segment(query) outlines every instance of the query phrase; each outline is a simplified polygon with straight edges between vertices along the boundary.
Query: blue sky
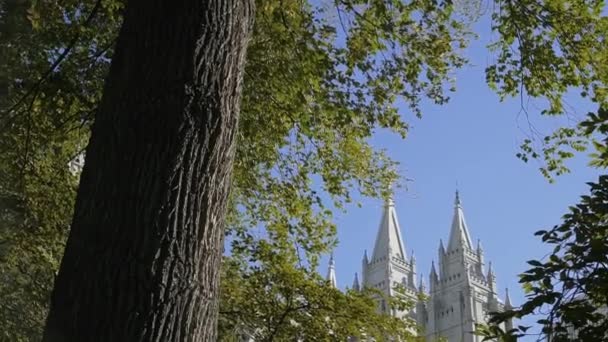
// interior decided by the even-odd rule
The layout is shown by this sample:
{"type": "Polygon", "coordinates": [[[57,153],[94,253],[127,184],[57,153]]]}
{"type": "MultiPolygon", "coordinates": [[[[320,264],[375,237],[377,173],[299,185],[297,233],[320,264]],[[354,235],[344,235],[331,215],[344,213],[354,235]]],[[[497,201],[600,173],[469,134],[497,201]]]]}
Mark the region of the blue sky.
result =
{"type": "MultiPolygon", "coordinates": [[[[485,47],[490,40],[490,23],[481,19],[475,30],[480,36],[472,45],[468,52],[472,65],[465,68],[456,75],[457,89],[449,103],[443,106],[426,105],[423,119],[414,118],[404,106],[402,111],[404,118],[411,126],[410,136],[404,140],[381,131],[372,139],[375,146],[387,149],[390,155],[401,163],[401,175],[411,179],[406,189],[399,189],[395,195],[396,207],[408,255],[415,249],[419,274],[423,274],[427,283],[431,260],[437,260],[438,239],[447,240],[453,212],[454,193],[458,184],[466,218],[473,240],[481,239],[485,252],[486,263],[492,261],[496,271],[500,295],[504,297],[504,288],[509,287],[513,303],[522,303],[524,299],[517,275],[527,269],[526,260],[543,257],[548,249],[533,234],[536,230],[550,228],[559,222],[569,205],[575,204],[588,188],[585,183],[597,179],[598,171],[587,166],[587,158],[583,155],[570,163],[572,173],[557,178],[555,184],[550,184],[540,173],[536,162],[524,163],[515,157],[518,147],[529,132],[527,117],[520,113],[521,99],[517,98],[502,102],[485,84],[484,68],[492,62],[492,55],[485,47]]],[[[382,212],[382,203],[378,200],[362,199],[363,207],[349,206],[347,213],[336,213],[339,243],[335,254],[339,287],[350,286],[355,272],[360,272],[363,250],[371,252],[382,212]]],[[[537,100],[527,107],[534,125],[543,134],[564,123],[564,119],[539,118],[538,113],[542,102],[537,100]]],[[[581,117],[592,108],[571,96],[568,102],[575,107],[573,114],[581,117]]],[[[321,264],[324,273],[326,264],[321,264]]]]}

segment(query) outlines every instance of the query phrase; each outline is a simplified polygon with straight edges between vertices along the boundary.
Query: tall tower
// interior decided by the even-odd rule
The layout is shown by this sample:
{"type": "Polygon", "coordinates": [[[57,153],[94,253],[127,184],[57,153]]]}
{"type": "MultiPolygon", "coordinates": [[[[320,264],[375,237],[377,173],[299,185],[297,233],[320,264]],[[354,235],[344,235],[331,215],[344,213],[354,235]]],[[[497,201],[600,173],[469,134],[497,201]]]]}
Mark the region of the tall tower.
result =
{"type": "MultiPolygon", "coordinates": [[[[402,296],[407,299],[415,301],[417,297],[417,292],[415,268],[415,260],[413,257],[408,259],[406,255],[406,250],[404,245],[398,220],[395,210],[395,205],[392,199],[385,203],[382,218],[377,234],[371,259],[367,257],[367,252],[364,253],[362,272],[362,285],[365,287],[378,289],[388,296],[402,296]],[[395,288],[398,284],[402,290],[396,292],[395,288]]],[[[399,317],[402,317],[409,313],[392,310],[383,298],[378,298],[380,311],[386,313],[399,317]]],[[[409,315],[414,316],[412,311],[409,315]]]]}
{"type": "Polygon", "coordinates": [[[438,270],[432,265],[430,275],[430,295],[425,314],[428,318],[426,322],[427,341],[434,341],[441,337],[447,338],[448,342],[481,342],[483,338],[473,334],[475,324],[487,322],[488,312],[504,310],[504,306],[497,296],[495,278],[490,266],[486,276],[483,271],[484,267],[483,251],[480,242],[474,249],[465,219],[462,206],[458,192],[456,193],[454,213],[447,248],[440,241],[438,270]]]}
{"type": "Polygon", "coordinates": [[[335,266],[334,253],[333,255],[333,251],[330,256],[330,257],[327,274],[326,278],[329,282],[332,287],[337,288],[337,280],[335,266]]]}

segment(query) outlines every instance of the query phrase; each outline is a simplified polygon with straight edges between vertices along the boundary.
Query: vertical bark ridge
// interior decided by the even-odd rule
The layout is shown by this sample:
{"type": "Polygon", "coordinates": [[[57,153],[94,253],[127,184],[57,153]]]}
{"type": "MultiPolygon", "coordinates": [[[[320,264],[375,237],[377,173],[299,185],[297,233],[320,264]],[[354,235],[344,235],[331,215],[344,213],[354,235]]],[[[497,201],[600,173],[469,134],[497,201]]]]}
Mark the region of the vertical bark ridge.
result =
{"type": "Polygon", "coordinates": [[[79,189],[71,231],[53,293],[43,341],[215,341],[218,308],[219,270],[221,258],[224,219],[234,156],[244,58],[253,18],[253,0],[210,0],[206,1],[130,0],[128,4],[100,108],[94,125],[79,189]]]}

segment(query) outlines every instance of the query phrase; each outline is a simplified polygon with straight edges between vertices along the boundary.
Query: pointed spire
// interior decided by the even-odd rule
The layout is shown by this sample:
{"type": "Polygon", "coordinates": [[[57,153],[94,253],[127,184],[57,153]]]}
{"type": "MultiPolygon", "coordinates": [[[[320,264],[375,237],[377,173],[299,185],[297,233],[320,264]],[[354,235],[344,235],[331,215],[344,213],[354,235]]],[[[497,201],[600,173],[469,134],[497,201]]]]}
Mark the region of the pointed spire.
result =
{"type": "Polygon", "coordinates": [[[395,204],[394,198],[392,194],[388,197],[386,204],[386,205],[390,206],[394,206],[395,204]]]}
{"type": "Polygon", "coordinates": [[[485,263],[484,258],[483,248],[482,247],[481,242],[478,238],[477,242],[477,246],[476,251],[477,258],[476,271],[479,277],[486,279],[485,278],[483,267],[485,263]]]}
{"type": "Polygon", "coordinates": [[[355,273],[352,288],[356,291],[360,291],[360,286],[359,282],[358,275],[359,274],[355,273]]]}
{"type": "MultiPolygon", "coordinates": [[[[513,308],[510,298],[508,288],[506,288],[504,309],[507,310],[512,310],[513,308]]],[[[513,330],[513,316],[505,321],[505,331],[509,332],[513,330]]]]}
{"type": "Polygon", "coordinates": [[[422,274],[421,273],[420,277],[418,289],[419,293],[424,293],[426,289],[425,288],[424,278],[422,274]]]}
{"type": "Polygon", "coordinates": [[[468,229],[465,220],[460,198],[458,190],[456,191],[455,202],[455,209],[448,245],[448,251],[454,250],[458,248],[467,248],[472,251],[473,247],[468,229]]]}
{"type": "Polygon", "coordinates": [[[367,250],[364,250],[363,262],[366,264],[369,263],[369,259],[367,254],[367,250]]]}
{"type": "Polygon", "coordinates": [[[432,284],[438,282],[438,276],[435,267],[434,261],[432,261],[431,268],[429,276],[431,285],[432,287],[432,284]]]}
{"type": "MultiPolygon", "coordinates": [[[[416,260],[415,255],[413,249],[411,254],[410,261],[410,270],[413,275],[417,274],[416,273],[416,260]]],[[[415,284],[411,284],[414,286],[415,286],[415,284]]]]}
{"type": "Polygon", "coordinates": [[[416,281],[416,261],[414,251],[412,250],[411,256],[409,261],[410,267],[410,271],[409,269],[407,280],[408,280],[408,284],[411,288],[416,289],[417,286],[416,281]]]}
{"type": "Polygon", "coordinates": [[[333,251],[330,256],[330,257],[327,276],[326,278],[330,283],[332,287],[337,288],[337,282],[335,268],[335,263],[333,251]]]}
{"type": "Polygon", "coordinates": [[[492,262],[490,260],[488,267],[487,275],[487,279],[488,285],[492,293],[496,292],[495,291],[495,283],[496,281],[492,266],[492,262]]]}
{"type": "Polygon", "coordinates": [[[377,235],[372,256],[372,261],[374,261],[391,256],[397,257],[404,261],[406,260],[405,247],[401,236],[401,232],[395,209],[394,201],[390,199],[384,204],[384,211],[377,235]]]}
{"type": "Polygon", "coordinates": [[[509,310],[513,309],[513,306],[512,306],[509,294],[509,290],[507,287],[505,290],[505,306],[504,304],[505,309],[509,310]]]}

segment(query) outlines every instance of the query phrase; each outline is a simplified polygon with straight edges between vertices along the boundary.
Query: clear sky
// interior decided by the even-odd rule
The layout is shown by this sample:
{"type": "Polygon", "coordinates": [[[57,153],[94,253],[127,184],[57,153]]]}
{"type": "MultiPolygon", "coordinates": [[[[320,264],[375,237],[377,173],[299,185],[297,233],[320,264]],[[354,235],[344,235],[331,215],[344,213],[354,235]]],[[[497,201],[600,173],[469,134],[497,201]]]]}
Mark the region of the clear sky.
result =
{"type": "MultiPolygon", "coordinates": [[[[422,273],[428,286],[428,274],[432,260],[436,261],[439,239],[447,240],[453,212],[454,193],[458,184],[466,218],[474,244],[479,238],[484,246],[486,263],[491,260],[496,271],[500,296],[504,298],[504,288],[509,287],[513,304],[523,303],[524,298],[517,275],[527,269],[526,260],[543,257],[548,250],[533,233],[538,230],[550,228],[559,223],[568,206],[578,202],[579,196],[587,192],[586,182],[597,180],[598,171],[588,167],[585,155],[570,164],[573,173],[558,177],[555,184],[550,184],[540,173],[536,162],[524,163],[515,157],[518,147],[529,132],[525,114],[520,114],[521,102],[520,98],[502,102],[485,84],[484,68],[492,62],[492,56],[485,47],[490,40],[490,23],[483,19],[475,28],[480,37],[472,45],[468,52],[472,64],[457,74],[457,89],[448,105],[441,106],[426,105],[422,120],[414,118],[404,106],[402,113],[405,119],[411,126],[410,136],[406,140],[380,131],[373,139],[373,144],[388,151],[390,155],[401,163],[401,175],[411,179],[406,189],[399,189],[395,196],[396,208],[408,254],[415,250],[418,272],[422,273]]],[[[347,213],[336,213],[339,242],[335,255],[339,287],[351,286],[355,272],[361,273],[361,261],[365,248],[371,253],[382,212],[382,202],[377,200],[362,199],[363,207],[349,206],[347,213]]],[[[532,104],[528,108],[535,127],[545,134],[565,121],[559,120],[537,119],[539,110],[532,104]]],[[[575,114],[581,117],[592,108],[577,101],[574,95],[569,101],[575,114]]],[[[326,263],[321,263],[321,269],[325,272],[326,263]]]]}

